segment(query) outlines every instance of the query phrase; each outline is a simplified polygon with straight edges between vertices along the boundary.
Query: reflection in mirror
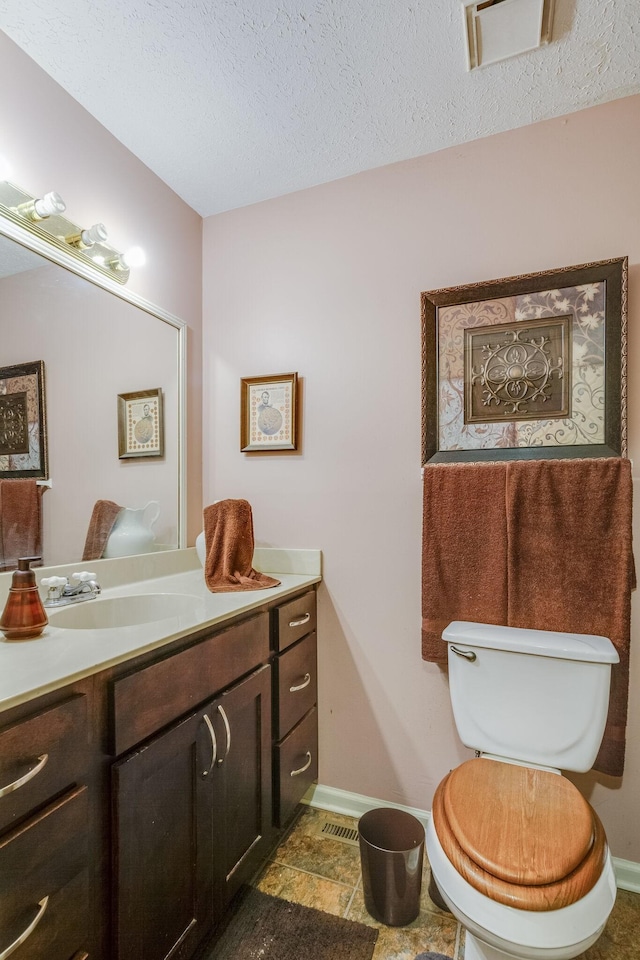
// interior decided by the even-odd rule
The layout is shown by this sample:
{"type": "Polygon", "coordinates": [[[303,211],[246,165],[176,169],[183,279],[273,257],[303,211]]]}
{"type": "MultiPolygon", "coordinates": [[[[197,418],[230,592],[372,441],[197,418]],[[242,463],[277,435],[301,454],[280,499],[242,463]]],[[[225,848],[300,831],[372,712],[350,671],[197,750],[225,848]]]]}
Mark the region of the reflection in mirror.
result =
{"type": "Polygon", "coordinates": [[[51,488],[44,491],[42,502],[43,526],[43,560],[45,565],[80,562],[95,501],[110,500],[123,507],[141,509],[150,501],[159,502],[159,514],[152,528],[156,538],[148,549],[168,549],[183,546],[184,525],[182,466],[184,324],[131,293],[114,289],[109,280],[77,275],[75,265],[54,251],[43,256],[28,247],[37,247],[26,230],[0,222],[0,231],[9,231],[16,240],[0,233],[0,367],[43,360],[51,488]],[[120,459],[118,439],[118,395],[158,388],[162,393],[164,413],[164,450],[162,456],[120,459]]]}

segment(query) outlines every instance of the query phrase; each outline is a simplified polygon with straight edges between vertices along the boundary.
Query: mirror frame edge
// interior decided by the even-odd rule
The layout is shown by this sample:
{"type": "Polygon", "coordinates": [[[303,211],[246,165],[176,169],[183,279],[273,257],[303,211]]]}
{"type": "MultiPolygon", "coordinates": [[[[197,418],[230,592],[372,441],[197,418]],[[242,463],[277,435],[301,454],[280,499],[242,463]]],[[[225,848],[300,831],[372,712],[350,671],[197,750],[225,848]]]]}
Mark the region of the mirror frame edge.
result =
{"type": "Polygon", "coordinates": [[[94,269],[89,265],[63,250],[60,250],[40,236],[30,231],[27,225],[17,222],[4,210],[0,210],[0,234],[18,242],[23,246],[85,279],[97,286],[177,329],[178,337],[177,364],[178,433],[177,444],[178,468],[178,497],[177,508],[178,530],[178,549],[186,548],[187,528],[186,440],[187,425],[186,420],[187,400],[186,391],[187,353],[187,326],[186,322],[135,293],[127,290],[116,281],[94,269]]]}

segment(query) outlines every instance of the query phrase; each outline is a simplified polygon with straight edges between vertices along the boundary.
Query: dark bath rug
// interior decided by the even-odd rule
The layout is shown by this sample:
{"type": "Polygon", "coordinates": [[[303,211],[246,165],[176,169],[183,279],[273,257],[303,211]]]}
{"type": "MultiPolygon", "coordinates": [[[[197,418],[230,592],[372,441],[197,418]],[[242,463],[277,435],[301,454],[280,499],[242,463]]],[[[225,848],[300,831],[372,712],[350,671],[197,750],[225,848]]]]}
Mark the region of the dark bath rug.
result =
{"type": "Polygon", "coordinates": [[[201,956],[201,960],[299,960],[303,956],[315,960],[371,960],[378,934],[377,930],[360,923],[347,920],[250,889],[238,902],[237,908],[211,946],[201,956]]]}
{"type": "Polygon", "coordinates": [[[416,956],[415,960],[452,960],[452,958],[442,954],[434,952],[424,952],[416,956]]]}

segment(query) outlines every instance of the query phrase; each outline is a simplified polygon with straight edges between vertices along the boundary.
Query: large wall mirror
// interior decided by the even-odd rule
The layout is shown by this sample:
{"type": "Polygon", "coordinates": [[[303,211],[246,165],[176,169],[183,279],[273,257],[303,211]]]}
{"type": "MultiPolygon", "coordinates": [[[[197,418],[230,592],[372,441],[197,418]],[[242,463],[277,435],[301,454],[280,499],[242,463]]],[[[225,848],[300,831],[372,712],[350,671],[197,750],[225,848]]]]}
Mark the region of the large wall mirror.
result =
{"type": "Polygon", "coordinates": [[[99,500],[111,500],[124,507],[140,509],[153,500],[159,504],[159,514],[154,524],[155,549],[170,549],[185,546],[185,511],[186,493],[184,460],[186,327],[183,322],[96,272],[0,214],[0,367],[44,361],[49,487],[43,491],[43,561],[45,565],[80,562],[94,504],[99,500]],[[119,396],[147,390],[161,390],[164,412],[164,447],[162,456],[120,458],[118,436],[119,396]]]}

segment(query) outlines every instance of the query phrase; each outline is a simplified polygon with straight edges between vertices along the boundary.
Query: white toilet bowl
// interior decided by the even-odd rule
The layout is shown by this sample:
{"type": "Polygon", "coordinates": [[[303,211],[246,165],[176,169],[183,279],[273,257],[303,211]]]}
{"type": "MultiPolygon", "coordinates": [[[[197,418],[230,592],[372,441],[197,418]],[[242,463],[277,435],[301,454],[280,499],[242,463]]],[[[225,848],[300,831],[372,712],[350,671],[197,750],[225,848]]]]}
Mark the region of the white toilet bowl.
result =
{"type": "Polygon", "coordinates": [[[466,929],[465,960],[570,960],[588,949],[599,937],[615,902],[616,884],[610,855],[607,851],[604,869],[596,885],[580,900],[566,907],[546,912],[515,909],[490,899],[471,886],[457,871],[444,853],[431,818],[426,833],[426,844],[428,860],[439,890],[453,914],[466,929]]]}

